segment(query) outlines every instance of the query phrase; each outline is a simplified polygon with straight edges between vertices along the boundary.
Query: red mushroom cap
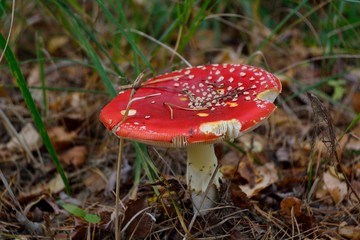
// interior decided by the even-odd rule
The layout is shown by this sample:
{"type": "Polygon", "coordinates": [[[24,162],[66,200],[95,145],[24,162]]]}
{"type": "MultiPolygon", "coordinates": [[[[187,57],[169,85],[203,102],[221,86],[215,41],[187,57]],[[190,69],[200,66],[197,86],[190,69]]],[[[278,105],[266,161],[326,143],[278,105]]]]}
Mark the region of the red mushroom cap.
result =
{"type": "Polygon", "coordinates": [[[129,102],[132,88],[122,92],[103,108],[99,118],[107,128],[120,137],[150,144],[178,147],[184,147],[191,143],[206,142],[214,142],[227,139],[231,140],[256,127],[274,111],[276,107],[273,102],[281,91],[281,83],[275,76],[262,69],[247,65],[237,64],[215,64],[188,68],[157,76],[141,84],[133,96],[130,105],[129,102]],[[127,118],[123,119],[129,104],[127,118]]]}

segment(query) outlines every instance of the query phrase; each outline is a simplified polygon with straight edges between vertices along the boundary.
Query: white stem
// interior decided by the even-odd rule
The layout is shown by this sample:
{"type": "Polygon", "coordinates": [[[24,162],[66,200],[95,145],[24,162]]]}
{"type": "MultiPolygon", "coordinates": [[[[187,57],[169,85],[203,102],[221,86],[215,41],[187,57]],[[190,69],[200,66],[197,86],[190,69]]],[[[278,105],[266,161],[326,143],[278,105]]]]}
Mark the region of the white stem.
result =
{"type": "Polygon", "coordinates": [[[187,181],[188,187],[192,192],[192,197],[194,208],[194,210],[199,210],[200,214],[203,215],[207,212],[203,210],[213,207],[216,199],[217,194],[217,190],[220,185],[219,181],[221,178],[221,172],[216,172],[211,186],[209,186],[209,191],[205,197],[205,192],[211,180],[214,173],[217,168],[218,162],[215,153],[213,144],[190,144],[187,149],[188,158],[187,163],[187,181]]]}

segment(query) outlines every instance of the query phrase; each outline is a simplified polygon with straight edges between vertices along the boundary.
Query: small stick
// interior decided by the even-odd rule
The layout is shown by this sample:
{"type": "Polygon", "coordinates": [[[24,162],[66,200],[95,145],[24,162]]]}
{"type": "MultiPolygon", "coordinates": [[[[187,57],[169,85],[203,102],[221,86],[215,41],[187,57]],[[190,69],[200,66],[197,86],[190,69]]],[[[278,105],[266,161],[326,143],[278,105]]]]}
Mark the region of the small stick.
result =
{"type": "MultiPolygon", "coordinates": [[[[115,239],[117,240],[121,240],[121,233],[119,217],[119,212],[120,192],[120,185],[121,175],[122,159],[123,151],[124,139],[120,137],[119,144],[119,150],[117,164],[116,191],[116,196],[115,215],[116,213],[115,220],[115,239]]],[[[144,74],[142,73],[141,73],[134,82],[132,93],[131,91],[129,102],[125,111],[123,120],[121,122],[125,121],[128,115],[129,110],[132,99],[138,88],[141,83],[141,80],[144,74]]]]}
{"type": "Polygon", "coordinates": [[[161,78],[148,82],[142,82],[141,80],[145,74],[141,73],[136,80],[135,80],[133,84],[124,85],[120,86],[120,90],[126,90],[132,88],[136,90],[140,88],[141,87],[146,86],[157,83],[172,80],[175,78],[179,78],[183,76],[184,75],[178,75],[165,78],[161,78]]]}
{"type": "Polygon", "coordinates": [[[116,212],[115,221],[115,239],[117,240],[121,240],[121,233],[119,217],[119,212],[120,192],[120,176],[122,164],[122,159],[123,149],[124,139],[122,138],[120,138],[119,143],[119,150],[117,162],[117,166],[116,189],[116,197],[115,214],[116,212]]]}

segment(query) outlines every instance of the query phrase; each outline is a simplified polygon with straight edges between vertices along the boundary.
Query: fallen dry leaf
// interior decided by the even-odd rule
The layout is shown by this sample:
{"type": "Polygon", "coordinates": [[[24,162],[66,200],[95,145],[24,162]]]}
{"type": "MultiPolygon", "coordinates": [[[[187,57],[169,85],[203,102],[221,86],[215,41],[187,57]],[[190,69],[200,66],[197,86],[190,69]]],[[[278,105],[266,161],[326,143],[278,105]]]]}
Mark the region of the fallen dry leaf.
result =
{"type": "Polygon", "coordinates": [[[227,49],[223,49],[219,54],[218,53],[214,60],[214,63],[221,63],[225,62],[237,64],[242,64],[246,63],[246,59],[237,53],[234,49],[230,48],[225,48],[227,49]]]}
{"type": "Polygon", "coordinates": [[[0,163],[10,162],[14,161],[22,156],[20,153],[16,153],[13,151],[7,148],[5,144],[1,144],[3,145],[0,145],[0,163]]]}
{"type": "Polygon", "coordinates": [[[106,181],[105,180],[103,176],[102,178],[103,173],[100,172],[100,170],[96,169],[92,171],[91,171],[89,176],[86,177],[83,181],[85,185],[91,192],[96,193],[105,189],[106,185],[106,181]]]}
{"type": "Polygon", "coordinates": [[[241,146],[246,152],[250,151],[256,153],[262,152],[264,149],[265,143],[266,145],[264,137],[258,134],[253,133],[249,133],[244,135],[239,138],[240,143],[241,141],[241,146]]]}
{"type": "Polygon", "coordinates": [[[341,203],[344,199],[348,192],[347,186],[345,181],[341,180],[345,177],[340,173],[336,173],[339,175],[337,176],[330,170],[329,170],[324,173],[322,182],[317,190],[316,194],[316,198],[321,199],[325,197],[326,195],[330,195],[333,201],[337,204],[341,203]]]}
{"type": "Polygon", "coordinates": [[[248,198],[250,198],[254,196],[260,192],[262,190],[274,183],[278,181],[278,177],[277,172],[275,166],[275,164],[271,162],[272,163],[267,163],[263,166],[259,166],[256,168],[257,172],[256,176],[257,176],[254,187],[252,187],[248,184],[244,185],[240,185],[239,188],[246,194],[248,198]]]}
{"type": "Polygon", "coordinates": [[[279,147],[276,151],[276,155],[277,159],[280,163],[287,164],[291,164],[291,158],[290,153],[291,155],[291,149],[289,147],[281,146],[283,147],[279,147]]]}
{"type": "Polygon", "coordinates": [[[50,53],[53,53],[60,48],[69,42],[69,37],[66,35],[58,35],[51,38],[50,39],[47,44],[47,48],[50,53]]]}
{"type": "Polygon", "coordinates": [[[31,216],[31,220],[37,221],[38,222],[43,220],[44,211],[45,212],[52,212],[55,214],[59,214],[60,210],[59,206],[49,197],[45,195],[41,195],[39,196],[38,196],[30,202],[28,203],[24,209],[24,212],[26,216],[31,216]]]}
{"type": "Polygon", "coordinates": [[[338,229],[338,233],[342,236],[352,240],[360,240],[360,227],[358,226],[348,225],[346,226],[340,226],[338,229]]]}
{"type": "Polygon", "coordinates": [[[336,204],[338,204],[342,202],[345,197],[347,193],[347,187],[346,182],[342,180],[344,178],[341,173],[338,173],[339,176],[336,176],[330,172],[325,172],[324,175],[324,182],[326,187],[336,204]]]}
{"type": "Polygon", "coordinates": [[[351,150],[360,151],[360,125],[356,125],[351,131],[351,134],[347,134],[343,136],[339,142],[339,144],[341,148],[341,153],[344,149],[351,150]]]}
{"type": "Polygon", "coordinates": [[[235,206],[239,207],[242,209],[249,209],[251,206],[250,200],[244,192],[235,184],[231,184],[230,186],[231,198],[235,206]]]}
{"type": "Polygon", "coordinates": [[[4,87],[3,84],[0,83],[0,96],[1,98],[5,98],[9,97],[9,95],[8,88],[4,87]]]}
{"type": "Polygon", "coordinates": [[[148,206],[148,202],[145,196],[142,196],[135,200],[130,200],[126,205],[125,217],[122,223],[122,227],[125,231],[127,236],[132,236],[133,238],[137,238],[144,239],[149,234],[151,227],[152,221],[150,216],[146,214],[146,211],[144,211],[148,206]],[[127,224],[127,228],[125,230],[124,228],[127,224]],[[140,215],[139,212],[143,212],[140,215]]]}
{"type": "Polygon", "coordinates": [[[47,182],[45,181],[41,182],[33,187],[30,191],[31,192],[24,193],[26,192],[21,193],[19,198],[24,198],[28,196],[43,195],[41,194],[48,193],[54,194],[58,193],[64,189],[64,187],[65,187],[61,177],[60,174],[56,174],[51,180],[47,182]]]}
{"type": "Polygon", "coordinates": [[[39,149],[42,145],[42,141],[41,137],[37,131],[31,123],[27,123],[21,130],[18,135],[11,138],[11,139],[6,145],[7,148],[14,151],[18,151],[19,147],[21,150],[24,146],[25,143],[27,148],[31,151],[33,151],[39,149]]]}
{"type": "Polygon", "coordinates": [[[245,161],[241,161],[239,164],[238,168],[238,172],[242,178],[244,178],[247,182],[250,188],[252,188],[254,187],[257,176],[255,175],[257,174],[256,167],[255,165],[247,160],[245,161]]]}
{"type": "Polygon", "coordinates": [[[222,157],[220,161],[220,166],[221,164],[220,171],[223,174],[224,178],[232,179],[233,180],[238,178],[239,177],[237,173],[238,166],[241,159],[237,151],[230,151],[225,154],[222,157]]]}
{"type": "Polygon", "coordinates": [[[65,148],[72,144],[75,139],[77,135],[78,134],[74,131],[69,132],[65,130],[65,128],[61,126],[58,126],[53,128],[48,131],[49,136],[56,150],[60,150],[65,148]]]}
{"type": "Polygon", "coordinates": [[[87,154],[88,152],[86,147],[84,146],[76,146],[68,150],[64,153],[60,155],[60,157],[61,161],[67,165],[67,166],[72,165],[77,168],[78,168],[84,165],[86,160],[87,154]]]}

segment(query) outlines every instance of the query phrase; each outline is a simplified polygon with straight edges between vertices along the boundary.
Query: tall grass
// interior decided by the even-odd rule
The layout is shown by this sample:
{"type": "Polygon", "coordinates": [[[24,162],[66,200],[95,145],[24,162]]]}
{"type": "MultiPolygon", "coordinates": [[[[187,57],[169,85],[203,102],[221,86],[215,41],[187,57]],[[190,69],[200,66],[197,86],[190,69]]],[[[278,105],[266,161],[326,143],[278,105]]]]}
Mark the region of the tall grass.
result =
{"type": "Polygon", "coordinates": [[[70,193],[70,187],[67,178],[58,158],[55,150],[51,142],[44,124],[30,92],[24,77],[22,73],[18,63],[15,57],[2,34],[0,34],[0,46],[4,51],[4,56],[8,64],[8,66],[21,92],[25,102],[39,131],[45,145],[52,158],[57,170],[61,177],[64,183],[67,192],[70,193]]]}

